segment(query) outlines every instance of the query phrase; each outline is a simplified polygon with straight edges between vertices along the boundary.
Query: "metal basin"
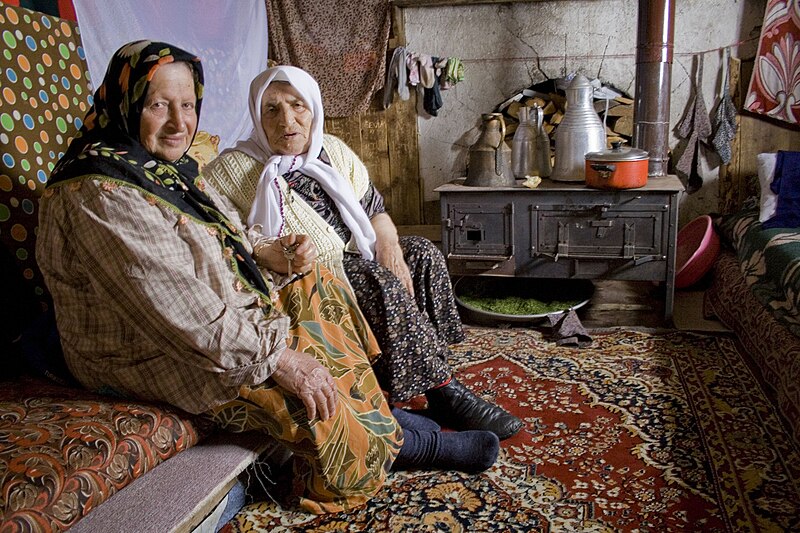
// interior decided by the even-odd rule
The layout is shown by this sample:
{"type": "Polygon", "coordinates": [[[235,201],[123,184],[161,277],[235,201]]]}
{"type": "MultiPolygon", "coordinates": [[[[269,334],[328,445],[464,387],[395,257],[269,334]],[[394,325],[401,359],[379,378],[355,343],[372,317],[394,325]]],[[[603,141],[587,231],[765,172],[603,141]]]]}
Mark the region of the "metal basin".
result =
{"type": "Polygon", "coordinates": [[[520,323],[535,323],[543,321],[549,314],[559,313],[571,309],[578,309],[589,303],[594,291],[594,284],[589,280],[574,279],[569,280],[478,276],[460,277],[454,284],[455,297],[461,314],[466,321],[479,324],[485,324],[501,322],[520,323]],[[501,300],[516,297],[535,300],[547,306],[546,312],[531,314],[509,314],[482,309],[474,304],[465,302],[464,298],[469,296],[501,300]],[[572,305],[558,305],[553,302],[568,303],[572,305]]]}

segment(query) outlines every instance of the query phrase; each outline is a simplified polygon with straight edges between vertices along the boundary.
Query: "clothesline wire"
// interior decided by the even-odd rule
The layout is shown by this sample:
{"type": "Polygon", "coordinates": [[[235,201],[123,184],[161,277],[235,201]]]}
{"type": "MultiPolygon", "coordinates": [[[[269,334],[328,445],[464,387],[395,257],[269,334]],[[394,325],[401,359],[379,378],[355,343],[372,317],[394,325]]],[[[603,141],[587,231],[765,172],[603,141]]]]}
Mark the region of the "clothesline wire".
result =
{"type": "MultiPolygon", "coordinates": [[[[523,56],[490,58],[461,58],[462,63],[467,63],[509,61],[550,60],[564,60],[564,55],[556,56],[523,56]]],[[[674,52],[674,56],[686,57],[723,51],[728,48],[732,48],[758,40],[759,36],[735,42],[724,46],[700,51],[682,52],[674,52]]],[[[572,58],[597,59],[608,58],[631,58],[636,57],[636,53],[627,53],[623,54],[595,54],[575,55],[569,56],[572,58]]]]}

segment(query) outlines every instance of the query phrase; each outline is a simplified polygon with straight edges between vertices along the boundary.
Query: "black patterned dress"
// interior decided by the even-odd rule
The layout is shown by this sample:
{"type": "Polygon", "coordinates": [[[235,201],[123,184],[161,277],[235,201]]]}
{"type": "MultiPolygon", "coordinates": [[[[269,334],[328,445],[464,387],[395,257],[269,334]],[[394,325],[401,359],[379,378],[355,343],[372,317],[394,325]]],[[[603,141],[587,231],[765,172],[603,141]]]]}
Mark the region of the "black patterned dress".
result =
{"type": "MultiPolygon", "coordinates": [[[[456,307],[452,288],[444,257],[439,249],[429,240],[421,237],[400,237],[400,245],[413,280],[415,296],[411,295],[392,272],[375,261],[366,259],[355,253],[344,253],[343,265],[360,307],[377,338],[382,354],[373,364],[374,371],[391,402],[406,401],[446,381],[452,373],[448,363],[449,345],[464,340],[463,328],[456,307]]],[[[314,208],[316,212],[332,226],[343,241],[347,243],[352,235],[330,197],[316,181],[296,170],[283,176],[290,188],[314,208]]],[[[371,184],[360,202],[369,217],[386,212],[383,197],[371,184]]],[[[327,155],[323,152],[319,158],[328,164],[327,155]]]]}

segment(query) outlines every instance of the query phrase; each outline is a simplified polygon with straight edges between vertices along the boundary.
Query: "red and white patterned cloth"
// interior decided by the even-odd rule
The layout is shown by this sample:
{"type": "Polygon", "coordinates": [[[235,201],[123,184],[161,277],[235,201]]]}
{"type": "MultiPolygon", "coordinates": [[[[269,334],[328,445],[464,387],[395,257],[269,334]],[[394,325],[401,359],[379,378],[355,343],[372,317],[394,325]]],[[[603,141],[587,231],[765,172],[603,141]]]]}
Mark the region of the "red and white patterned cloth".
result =
{"type": "Polygon", "coordinates": [[[769,0],[766,9],[761,36],[753,73],[744,106],[745,110],[766,115],[773,118],[795,124],[800,122],[800,0],[769,0]]]}

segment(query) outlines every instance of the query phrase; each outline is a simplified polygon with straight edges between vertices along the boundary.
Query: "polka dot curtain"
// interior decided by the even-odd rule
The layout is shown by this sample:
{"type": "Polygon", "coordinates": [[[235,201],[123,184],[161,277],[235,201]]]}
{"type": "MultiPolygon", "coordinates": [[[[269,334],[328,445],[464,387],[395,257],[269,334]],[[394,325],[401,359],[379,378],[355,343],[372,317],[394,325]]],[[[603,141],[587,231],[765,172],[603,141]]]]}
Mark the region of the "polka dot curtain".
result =
{"type": "Polygon", "coordinates": [[[91,105],[92,96],[86,63],[76,23],[22,8],[0,4],[0,37],[4,43],[0,61],[0,144],[3,150],[0,165],[0,241],[15,257],[25,278],[30,281],[44,308],[49,299],[35,261],[35,238],[38,221],[38,201],[51,171],[82,124],[82,120],[91,105]]]}

